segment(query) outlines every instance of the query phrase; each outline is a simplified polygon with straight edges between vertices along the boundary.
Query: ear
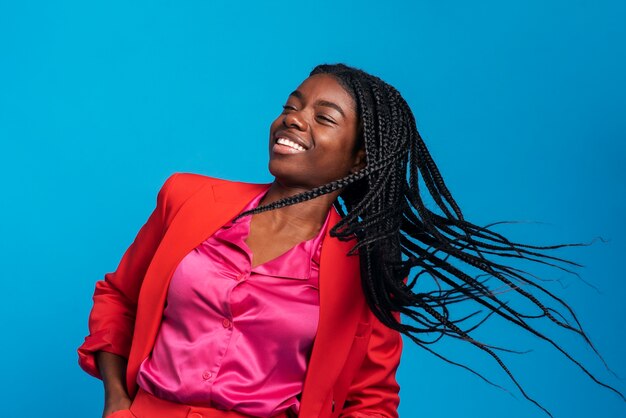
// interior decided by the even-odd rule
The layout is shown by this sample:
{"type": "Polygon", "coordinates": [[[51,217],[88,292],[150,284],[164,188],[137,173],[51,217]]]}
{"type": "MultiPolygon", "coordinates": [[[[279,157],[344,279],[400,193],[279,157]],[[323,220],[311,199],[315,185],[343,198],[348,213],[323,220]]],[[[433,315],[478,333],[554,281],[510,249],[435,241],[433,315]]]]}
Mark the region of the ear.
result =
{"type": "Polygon", "coordinates": [[[365,150],[364,148],[360,148],[356,153],[354,157],[354,159],[352,167],[350,171],[351,173],[355,173],[365,167],[366,163],[366,155],[365,150]]]}

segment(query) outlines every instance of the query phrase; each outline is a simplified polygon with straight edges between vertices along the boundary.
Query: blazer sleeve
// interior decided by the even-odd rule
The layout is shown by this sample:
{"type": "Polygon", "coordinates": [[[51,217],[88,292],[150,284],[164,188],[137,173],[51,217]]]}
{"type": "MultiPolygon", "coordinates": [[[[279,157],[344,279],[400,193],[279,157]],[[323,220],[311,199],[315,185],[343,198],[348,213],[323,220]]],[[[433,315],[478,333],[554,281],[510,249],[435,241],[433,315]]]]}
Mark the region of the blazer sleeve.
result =
{"type": "Polygon", "coordinates": [[[164,183],[157,196],[156,206],[146,222],[141,228],[133,242],[125,252],[115,272],[105,274],[104,279],[96,283],[93,299],[93,305],[89,318],[89,334],[82,345],[78,348],[79,364],[81,368],[94,377],[101,378],[95,360],[94,352],[105,351],[128,358],[134,327],[138,296],[145,273],[165,231],[168,195],[177,174],[173,174],[164,183]]]}
{"type": "MultiPolygon", "coordinates": [[[[398,418],[399,386],[395,377],[401,356],[402,348],[402,339],[400,333],[387,327],[371,313],[372,331],[366,355],[360,368],[351,384],[342,410],[339,416],[343,418],[398,418]]],[[[398,313],[394,315],[398,321],[400,318],[398,313]]]]}

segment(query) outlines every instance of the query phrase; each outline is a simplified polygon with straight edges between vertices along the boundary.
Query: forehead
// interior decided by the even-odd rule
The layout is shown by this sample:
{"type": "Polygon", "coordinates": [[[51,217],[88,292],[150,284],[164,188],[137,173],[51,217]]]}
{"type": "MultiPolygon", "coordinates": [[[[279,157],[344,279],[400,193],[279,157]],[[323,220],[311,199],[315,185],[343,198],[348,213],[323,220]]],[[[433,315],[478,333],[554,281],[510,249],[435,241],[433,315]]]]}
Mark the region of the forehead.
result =
{"type": "Polygon", "coordinates": [[[316,74],[305,79],[298,87],[296,91],[300,93],[305,100],[324,100],[333,102],[339,105],[343,108],[353,110],[356,108],[354,100],[341,84],[334,76],[327,74],[316,74]]]}

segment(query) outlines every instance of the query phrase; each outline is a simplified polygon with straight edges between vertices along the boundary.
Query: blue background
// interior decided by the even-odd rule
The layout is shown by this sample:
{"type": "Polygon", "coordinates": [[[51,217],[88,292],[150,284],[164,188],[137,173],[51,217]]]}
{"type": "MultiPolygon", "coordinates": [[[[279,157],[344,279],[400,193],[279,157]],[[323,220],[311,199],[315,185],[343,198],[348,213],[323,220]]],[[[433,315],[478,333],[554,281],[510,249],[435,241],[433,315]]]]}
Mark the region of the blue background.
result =
{"type": "MultiPolygon", "coordinates": [[[[467,219],[479,224],[508,219],[540,221],[498,229],[519,241],[540,244],[588,242],[599,236],[609,241],[557,253],[585,264],[578,272],[599,291],[570,275],[548,270],[545,277],[564,281],[548,285],[572,305],[590,336],[615,372],[625,377],[626,291],[623,263],[625,255],[626,75],[626,9],[624,1],[537,1],[295,2],[155,1],[140,2],[4,1],[0,2],[0,166],[3,182],[0,223],[2,268],[2,341],[0,345],[2,416],[17,417],[28,411],[46,411],[46,416],[100,417],[102,405],[101,383],[79,370],[75,349],[84,339],[94,282],[113,269],[154,206],[157,189],[172,172],[183,171],[256,182],[272,181],[266,168],[268,127],[288,95],[318,62],[345,62],[375,73],[399,89],[415,111],[419,129],[467,219]]],[[[542,417],[541,411],[525,400],[490,357],[467,344],[443,343],[437,346],[443,354],[469,365],[511,390],[514,397],[408,343],[397,375],[402,386],[400,412],[402,417],[542,417]]],[[[496,321],[479,335],[487,342],[534,352],[503,357],[526,391],[559,417],[623,417],[626,403],[599,386],[548,345],[496,321]]],[[[626,384],[606,371],[579,338],[546,328],[602,380],[626,392],[626,384]]]]}

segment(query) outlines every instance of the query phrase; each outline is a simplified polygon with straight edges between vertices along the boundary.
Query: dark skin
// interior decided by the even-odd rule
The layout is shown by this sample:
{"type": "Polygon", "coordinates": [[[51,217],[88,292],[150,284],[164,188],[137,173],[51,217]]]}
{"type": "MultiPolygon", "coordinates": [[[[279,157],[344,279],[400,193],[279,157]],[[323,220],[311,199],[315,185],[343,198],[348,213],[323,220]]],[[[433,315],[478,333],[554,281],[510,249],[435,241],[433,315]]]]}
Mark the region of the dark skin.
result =
{"type": "MultiPolygon", "coordinates": [[[[268,204],[280,199],[303,192],[341,178],[364,167],[365,163],[365,150],[356,148],[358,129],[358,120],[353,99],[332,75],[320,74],[307,78],[288,98],[283,111],[270,125],[270,153],[269,170],[275,178],[260,205],[268,204]],[[275,144],[278,137],[286,137],[303,146],[306,150],[276,152],[275,144]]],[[[317,235],[334,201],[342,190],[338,190],[301,203],[251,216],[250,232],[245,242],[253,255],[252,267],[262,264],[279,256],[300,242],[310,239],[317,235]]],[[[116,411],[129,408],[131,402],[125,386],[126,358],[110,353],[97,352],[96,361],[103,378],[105,393],[104,418],[116,411]]]]}
{"type": "Polygon", "coordinates": [[[124,357],[111,353],[99,351],[95,353],[95,358],[104,383],[105,397],[105,402],[103,414],[103,418],[119,410],[128,409],[131,404],[131,400],[128,395],[125,383],[125,374],[127,361],[124,357]]]}

